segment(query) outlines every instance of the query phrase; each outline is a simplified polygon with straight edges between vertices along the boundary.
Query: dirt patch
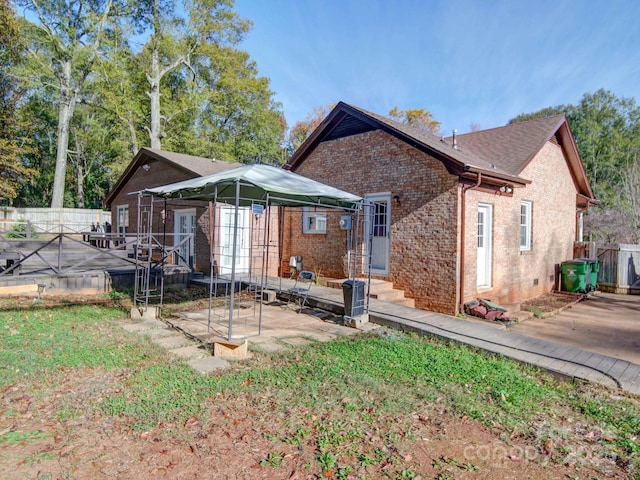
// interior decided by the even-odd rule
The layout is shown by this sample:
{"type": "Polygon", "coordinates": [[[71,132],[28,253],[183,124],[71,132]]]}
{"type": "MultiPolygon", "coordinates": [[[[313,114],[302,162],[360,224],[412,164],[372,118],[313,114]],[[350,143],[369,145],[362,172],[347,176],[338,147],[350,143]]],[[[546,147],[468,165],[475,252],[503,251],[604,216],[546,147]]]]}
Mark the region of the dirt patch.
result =
{"type": "MultiPolygon", "coordinates": [[[[2,393],[0,432],[24,432],[26,438],[13,444],[0,443],[0,469],[6,479],[47,478],[106,479],[173,478],[268,479],[369,478],[472,479],[625,478],[624,470],[615,462],[615,455],[601,455],[599,443],[604,433],[580,428],[559,407],[557,424],[553,426],[542,420],[536,427],[542,436],[553,430],[564,432],[564,438],[556,434],[559,440],[538,445],[536,439],[517,431],[507,431],[499,424],[489,428],[464,416],[457,416],[438,404],[427,403],[409,418],[387,419],[408,426],[404,432],[390,432],[374,421],[368,424],[363,443],[364,450],[375,454],[359,457],[346,453],[322,469],[318,467],[318,425],[335,425],[341,422],[339,409],[318,419],[313,412],[293,410],[289,415],[307,419],[298,432],[302,441],[298,443],[291,440],[295,434],[267,400],[251,397],[225,398],[223,394],[210,398],[210,415],[203,421],[192,418],[181,425],[162,423],[152,430],[136,431],[133,419],[120,416],[103,418],[92,407],[102,396],[118,388],[126,378],[127,371],[103,372],[79,370],[69,375],[61,373],[50,379],[60,385],[49,395],[41,396],[14,386],[2,393]],[[71,401],[86,406],[75,418],[60,420],[52,415],[71,401]],[[348,472],[342,465],[352,465],[348,472]],[[389,433],[397,436],[390,442],[389,433]]],[[[350,450],[347,439],[345,452],[350,450]]]]}
{"type": "MultiPolygon", "coordinates": [[[[543,411],[527,433],[507,429],[498,423],[491,426],[447,410],[444,399],[426,400],[406,418],[382,418],[374,416],[375,404],[358,413],[365,420],[358,446],[351,445],[347,435],[353,426],[345,423],[341,405],[318,412],[276,405],[269,395],[240,396],[212,395],[207,399],[208,413],[201,418],[191,418],[180,424],[163,421],[150,430],[140,431],[136,426],[136,419],[122,415],[108,416],[96,407],[104,398],[127,391],[127,384],[135,369],[112,370],[77,368],[52,371],[36,391],[16,383],[0,393],[0,471],[6,479],[40,478],[111,479],[169,478],[174,479],[361,479],[466,479],[631,478],[615,451],[604,451],[610,433],[582,425],[574,420],[569,409],[559,404],[551,416],[543,411]],[[332,426],[344,440],[344,454],[320,459],[319,447],[327,426],[332,426]],[[291,418],[301,420],[292,428],[291,418]]],[[[187,293],[174,296],[180,307],[206,301],[187,293]]],[[[89,300],[75,297],[57,303],[81,303],[89,300]]],[[[256,360],[266,365],[272,357],[256,355],[256,360]]],[[[122,300],[106,299],[116,305],[122,305],[122,300]]],[[[367,393],[354,391],[353,396],[367,393]]],[[[24,304],[31,307],[30,298],[24,304]]]]}
{"type": "Polygon", "coordinates": [[[563,293],[557,292],[559,293],[551,293],[526,301],[521,304],[521,310],[524,311],[531,312],[535,317],[542,318],[548,317],[556,314],[568,308],[585,299],[587,295],[581,294],[563,293]]]}

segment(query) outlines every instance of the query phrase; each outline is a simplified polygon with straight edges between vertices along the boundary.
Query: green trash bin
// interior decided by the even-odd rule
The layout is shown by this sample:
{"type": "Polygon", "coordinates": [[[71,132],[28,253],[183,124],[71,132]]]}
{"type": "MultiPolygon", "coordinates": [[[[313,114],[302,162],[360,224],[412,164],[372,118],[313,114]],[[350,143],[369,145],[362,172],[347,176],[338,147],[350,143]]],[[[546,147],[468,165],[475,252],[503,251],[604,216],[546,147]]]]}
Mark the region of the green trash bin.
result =
{"type": "Polygon", "coordinates": [[[588,289],[588,283],[590,276],[588,279],[589,269],[589,263],[582,260],[573,260],[564,262],[561,265],[561,277],[562,275],[561,287],[562,291],[577,293],[587,293],[588,289]]]}
{"type": "Polygon", "coordinates": [[[599,263],[597,258],[579,258],[575,261],[583,261],[588,264],[587,289],[589,291],[593,291],[597,289],[597,285],[599,268],[599,263]]]}
{"type": "Polygon", "coordinates": [[[599,269],[600,265],[599,261],[595,260],[592,266],[591,281],[591,285],[593,290],[597,289],[598,279],[599,269]]]}

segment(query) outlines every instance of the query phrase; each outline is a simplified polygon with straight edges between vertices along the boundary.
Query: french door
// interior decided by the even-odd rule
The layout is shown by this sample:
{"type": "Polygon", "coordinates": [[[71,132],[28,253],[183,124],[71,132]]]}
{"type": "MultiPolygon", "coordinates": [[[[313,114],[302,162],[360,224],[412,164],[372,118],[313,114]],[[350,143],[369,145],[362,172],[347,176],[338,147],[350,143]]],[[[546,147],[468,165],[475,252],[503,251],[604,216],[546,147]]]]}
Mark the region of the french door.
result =
{"type": "Polygon", "coordinates": [[[235,260],[235,273],[245,273],[249,271],[250,243],[250,211],[248,207],[238,207],[237,234],[237,245],[234,253],[234,236],[236,207],[232,206],[222,206],[220,210],[220,260],[219,269],[221,274],[231,274],[233,265],[235,260]]]}

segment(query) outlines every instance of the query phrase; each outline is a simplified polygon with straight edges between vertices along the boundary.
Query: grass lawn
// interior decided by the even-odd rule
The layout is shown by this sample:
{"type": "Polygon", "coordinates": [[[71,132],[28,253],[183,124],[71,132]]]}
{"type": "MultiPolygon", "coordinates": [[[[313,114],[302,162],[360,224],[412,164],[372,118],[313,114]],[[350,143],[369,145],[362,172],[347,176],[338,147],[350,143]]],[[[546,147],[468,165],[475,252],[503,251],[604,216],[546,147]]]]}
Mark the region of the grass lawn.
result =
{"type": "Polygon", "coordinates": [[[374,478],[640,478],[640,405],[637,399],[600,387],[553,382],[549,377],[519,364],[462,347],[390,331],[339,339],[273,354],[258,354],[216,375],[201,376],[151,343],[147,338],[126,332],[118,324],[127,320],[118,308],[88,305],[0,312],[0,469],[10,478],[139,478],[163,474],[177,478],[374,478]]]}

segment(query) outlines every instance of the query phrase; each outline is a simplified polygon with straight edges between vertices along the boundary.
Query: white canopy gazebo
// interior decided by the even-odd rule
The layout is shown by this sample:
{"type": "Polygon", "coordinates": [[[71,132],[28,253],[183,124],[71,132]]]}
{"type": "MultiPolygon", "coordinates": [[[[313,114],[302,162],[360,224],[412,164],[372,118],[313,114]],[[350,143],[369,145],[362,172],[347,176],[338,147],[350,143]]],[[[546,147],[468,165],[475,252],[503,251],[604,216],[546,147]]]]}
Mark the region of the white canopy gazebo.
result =
{"type": "MultiPolygon", "coordinates": [[[[241,207],[251,207],[253,214],[260,215],[265,214],[265,225],[269,226],[270,207],[314,207],[341,210],[350,215],[360,211],[364,200],[360,197],[340,190],[283,169],[265,165],[248,165],[206,176],[154,188],[144,189],[142,195],[173,199],[208,201],[213,213],[216,205],[220,203],[229,205],[234,208],[233,235],[233,248],[230,274],[228,281],[232,287],[230,291],[228,313],[228,340],[233,337],[235,294],[235,286],[237,281],[236,262],[238,239],[238,216],[241,207]]],[[[215,255],[215,228],[210,224],[211,265],[210,278],[211,283],[210,300],[213,295],[215,255]]],[[[264,292],[266,279],[265,267],[267,263],[263,251],[262,268],[257,286],[258,295],[261,299],[264,292]]],[[[348,249],[347,255],[349,266],[351,261],[352,231],[347,231],[348,249]]],[[[268,243],[270,234],[269,227],[264,228],[264,246],[268,243]]],[[[257,333],[261,331],[261,306],[257,333]]],[[[211,323],[211,301],[210,301],[209,324],[211,323]]]]}

